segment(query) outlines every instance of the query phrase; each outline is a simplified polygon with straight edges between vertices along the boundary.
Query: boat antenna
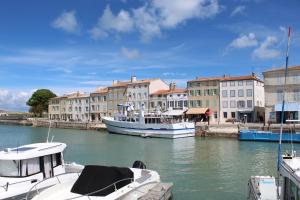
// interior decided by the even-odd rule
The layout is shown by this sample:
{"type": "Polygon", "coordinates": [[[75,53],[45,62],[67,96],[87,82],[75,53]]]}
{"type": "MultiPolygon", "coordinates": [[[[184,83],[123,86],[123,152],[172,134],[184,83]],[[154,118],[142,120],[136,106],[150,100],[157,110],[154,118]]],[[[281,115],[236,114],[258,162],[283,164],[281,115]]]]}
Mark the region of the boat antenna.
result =
{"type": "Polygon", "coordinates": [[[291,38],[291,27],[289,27],[288,30],[288,38],[286,50],[286,59],[284,83],[283,90],[282,104],[281,115],[280,135],[279,140],[278,151],[278,155],[277,170],[279,171],[280,164],[281,160],[281,155],[282,137],[283,128],[284,114],[285,98],[286,86],[287,80],[288,68],[289,54],[289,50],[291,38]]]}
{"type": "Polygon", "coordinates": [[[50,133],[51,127],[51,120],[49,120],[49,125],[47,137],[46,143],[47,142],[48,144],[49,140],[50,133]]]}
{"type": "MultiPolygon", "coordinates": [[[[281,117],[280,132],[278,148],[277,163],[277,176],[278,174],[277,182],[278,180],[277,185],[279,186],[279,178],[280,174],[279,172],[280,166],[282,159],[281,155],[282,139],[283,126],[284,116],[285,97],[286,86],[287,80],[288,68],[289,54],[289,50],[291,38],[291,27],[289,27],[288,30],[288,38],[286,50],[285,71],[284,76],[285,74],[284,81],[283,91],[282,102],[281,117]]],[[[277,197],[280,197],[279,191],[279,187],[278,186],[277,188],[277,197]]]]}

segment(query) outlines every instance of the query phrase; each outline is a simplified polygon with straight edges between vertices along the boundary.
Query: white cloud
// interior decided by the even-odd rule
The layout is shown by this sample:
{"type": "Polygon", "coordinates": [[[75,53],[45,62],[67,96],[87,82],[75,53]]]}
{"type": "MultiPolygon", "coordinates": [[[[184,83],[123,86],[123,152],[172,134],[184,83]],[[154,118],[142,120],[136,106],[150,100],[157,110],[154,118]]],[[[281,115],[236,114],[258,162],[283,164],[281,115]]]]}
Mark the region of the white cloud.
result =
{"type": "Polygon", "coordinates": [[[258,44],[256,37],[254,33],[250,33],[247,35],[242,35],[231,42],[229,46],[235,48],[243,48],[257,46],[258,44]]]}
{"type": "Polygon", "coordinates": [[[69,33],[79,33],[80,29],[78,22],[76,18],[76,13],[75,11],[72,11],[68,12],[64,12],[56,19],[52,22],[52,26],[55,28],[62,30],[69,33]]]}
{"type": "Polygon", "coordinates": [[[133,28],[134,23],[133,22],[129,12],[122,10],[116,15],[113,14],[110,8],[110,6],[107,6],[104,11],[103,15],[99,18],[97,25],[92,28],[89,32],[90,33],[92,38],[95,39],[100,39],[108,36],[110,31],[123,32],[130,32],[133,28]]]}
{"type": "Polygon", "coordinates": [[[135,22],[135,25],[138,31],[140,32],[142,41],[146,42],[150,41],[153,37],[157,37],[161,36],[161,28],[159,23],[158,22],[158,18],[155,14],[155,11],[156,10],[147,8],[144,6],[133,10],[133,14],[135,22]]]}
{"type": "Polygon", "coordinates": [[[139,55],[139,51],[136,49],[129,49],[125,47],[122,47],[121,50],[122,55],[128,58],[129,59],[133,59],[138,57],[139,55]]]}
{"type": "Polygon", "coordinates": [[[4,110],[19,111],[28,111],[28,107],[26,104],[27,100],[31,97],[32,93],[36,90],[32,90],[24,91],[16,90],[0,89],[0,109],[4,110]]]}
{"type": "Polygon", "coordinates": [[[142,41],[147,42],[156,37],[160,37],[162,29],[168,29],[175,28],[179,25],[184,23],[188,20],[195,18],[202,19],[210,18],[215,16],[222,10],[222,6],[219,5],[218,0],[190,0],[186,1],[178,0],[153,0],[149,3],[145,3],[143,6],[127,11],[121,10],[118,14],[114,15],[109,6],[107,6],[97,24],[91,29],[88,31],[93,39],[99,39],[108,37],[110,33],[114,33],[136,31],[140,33],[142,41]]]}
{"type": "Polygon", "coordinates": [[[162,26],[167,27],[173,28],[189,19],[196,18],[203,19],[213,17],[220,12],[220,7],[217,0],[191,0],[187,1],[177,0],[153,0],[152,5],[159,12],[160,22],[162,26]]]}
{"type": "Polygon", "coordinates": [[[243,5],[239,5],[241,6],[238,6],[232,11],[231,16],[234,16],[239,14],[243,14],[246,8],[247,7],[243,5]]]}
{"type": "Polygon", "coordinates": [[[277,43],[278,42],[277,38],[272,36],[268,36],[260,45],[257,49],[254,50],[252,55],[254,58],[263,59],[269,59],[278,58],[280,55],[280,51],[274,48],[274,47],[277,43]]]}

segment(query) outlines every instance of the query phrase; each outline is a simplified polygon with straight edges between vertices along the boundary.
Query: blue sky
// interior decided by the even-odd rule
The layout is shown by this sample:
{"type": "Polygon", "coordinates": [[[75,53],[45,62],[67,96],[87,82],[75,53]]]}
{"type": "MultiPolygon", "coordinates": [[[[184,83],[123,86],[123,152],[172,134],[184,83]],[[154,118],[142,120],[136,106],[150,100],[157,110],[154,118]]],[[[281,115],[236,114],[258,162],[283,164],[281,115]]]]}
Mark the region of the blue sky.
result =
{"type": "Polygon", "coordinates": [[[175,81],[179,86],[184,87],[186,81],[196,77],[228,75],[244,75],[253,72],[258,74],[267,69],[284,65],[284,54],[287,37],[286,28],[291,25],[293,29],[293,35],[290,53],[290,65],[300,65],[300,43],[300,0],[233,0],[229,1],[221,0],[74,0],[51,0],[46,1],[32,0],[21,1],[17,0],[2,0],[0,8],[0,24],[1,28],[0,39],[0,109],[17,110],[26,110],[25,101],[29,98],[33,91],[39,88],[49,88],[59,95],[75,91],[89,92],[98,87],[110,85],[112,80],[128,80],[132,74],[140,78],[158,77],[168,81],[175,81]]]}

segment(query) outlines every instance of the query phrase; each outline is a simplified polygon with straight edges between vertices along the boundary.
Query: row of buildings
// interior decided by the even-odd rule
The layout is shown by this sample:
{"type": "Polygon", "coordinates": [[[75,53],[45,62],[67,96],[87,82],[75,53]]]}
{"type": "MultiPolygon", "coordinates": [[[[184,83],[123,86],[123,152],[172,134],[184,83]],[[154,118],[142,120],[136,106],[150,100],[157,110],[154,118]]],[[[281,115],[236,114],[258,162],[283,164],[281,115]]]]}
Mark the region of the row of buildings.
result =
{"type": "MultiPolygon", "coordinates": [[[[203,78],[197,78],[187,82],[187,87],[183,89],[177,89],[175,83],[168,84],[160,79],[151,79],[139,80],[134,76],[128,81],[113,81],[110,87],[98,89],[94,92],[89,94],[80,94],[79,92],[68,95],[52,98],[49,103],[49,119],[72,121],[100,121],[102,116],[111,116],[118,111],[118,105],[132,105],[138,111],[142,106],[146,112],[162,112],[179,110],[190,118],[200,121],[209,119],[211,123],[221,123],[238,121],[257,122],[267,122],[278,123],[280,119],[283,93],[284,69],[274,69],[263,72],[264,80],[262,80],[254,74],[243,76],[226,76],[203,78]]],[[[300,110],[300,66],[289,67],[286,90],[285,119],[298,119],[298,113],[300,110]]]]}

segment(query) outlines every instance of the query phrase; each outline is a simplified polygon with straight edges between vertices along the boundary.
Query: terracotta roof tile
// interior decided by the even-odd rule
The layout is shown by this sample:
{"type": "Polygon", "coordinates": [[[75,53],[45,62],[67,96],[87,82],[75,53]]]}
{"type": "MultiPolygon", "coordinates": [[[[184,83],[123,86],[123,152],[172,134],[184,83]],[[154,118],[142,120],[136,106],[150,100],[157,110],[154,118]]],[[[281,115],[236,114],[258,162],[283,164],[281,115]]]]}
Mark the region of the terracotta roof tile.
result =
{"type": "Polygon", "coordinates": [[[159,90],[151,94],[157,95],[162,94],[168,94],[181,93],[185,93],[188,91],[185,89],[175,89],[173,90],[159,90]]]}
{"type": "MultiPolygon", "coordinates": [[[[279,68],[271,69],[263,72],[263,73],[277,71],[284,71],[285,69],[285,67],[281,67],[279,68]]],[[[287,70],[300,70],[300,66],[291,66],[287,68],[289,69],[287,70]]]]}

